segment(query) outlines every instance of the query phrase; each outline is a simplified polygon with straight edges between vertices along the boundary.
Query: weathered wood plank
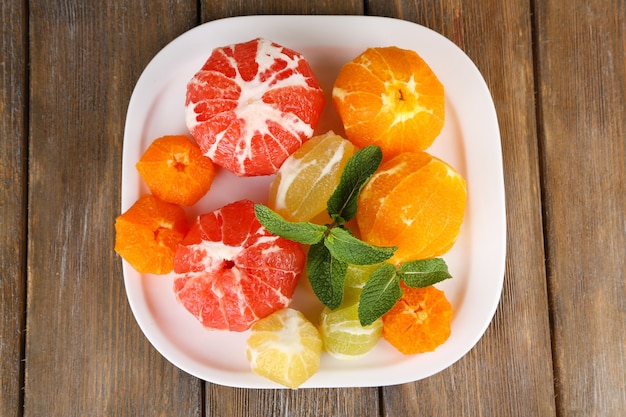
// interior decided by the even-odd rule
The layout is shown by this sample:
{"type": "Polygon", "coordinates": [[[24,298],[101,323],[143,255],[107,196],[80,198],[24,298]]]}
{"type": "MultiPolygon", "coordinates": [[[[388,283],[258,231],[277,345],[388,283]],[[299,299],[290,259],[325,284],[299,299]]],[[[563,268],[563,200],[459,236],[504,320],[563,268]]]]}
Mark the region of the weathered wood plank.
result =
{"type": "Polygon", "coordinates": [[[379,417],[379,403],[376,388],[311,389],[289,390],[259,390],[227,388],[212,384],[208,384],[206,417],[236,416],[241,414],[244,409],[246,417],[284,416],[313,417],[329,415],[347,417],[379,417]]]}
{"type": "Polygon", "coordinates": [[[551,352],[545,277],[539,179],[539,165],[533,93],[534,89],[531,22],[529,4],[523,1],[491,2],[445,0],[413,3],[369,2],[368,13],[399,17],[430,27],[452,40],[467,53],[484,75],[495,102],[501,130],[507,207],[507,259],[504,287],[501,302],[493,322],[475,348],[464,358],[443,372],[423,381],[384,389],[382,400],[386,416],[425,415],[453,416],[462,415],[489,415],[508,416],[529,415],[554,416],[551,352]]]}
{"type": "Polygon", "coordinates": [[[0,264],[2,268],[2,277],[0,281],[0,360],[0,415],[20,415],[22,404],[23,363],[22,359],[24,342],[26,291],[25,253],[26,243],[27,139],[27,31],[26,6],[21,2],[3,2],[0,6],[0,19],[3,23],[0,29],[0,264]]]}
{"type": "Polygon", "coordinates": [[[626,137],[625,2],[594,0],[587,2],[497,2],[434,0],[426,2],[326,1],[205,2],[200,11],[193,0],[83,2],[34,0],[30,2],[2,2],[0,9],[3,24],[0,39],[0,263],[4,269],[0,289],[0,415],[9,415],[267,415],[475,415],[619,415],[626,406],[626,338],[625,263],[626,243],[626,137]],[[381,389],[241,390],[205,384],[170,365],[150,345],[136,325],[126,301],[119,259],[113,252],[113,221],[119,210],[122,137],[126,108],[134,83],[149,60],[168,42],[197,23],[228,16],[265,13],[286,14],[364,14],[396,16],[429,26],[453,40],[477,63],[492,91],[500,120],[504,158],[509,237],[505,284],[501,305],[486,335],[467,356],[447,370],[424,381],[381,389]],[[551,317],[554,375],[547,318],[551,317]],[[544,256],[542,221],[542,198],[546,248],[544,256]],[[531,26],[536,29],[533,61],[531,26]],[[536,113],[533,98],[535,85],[538,95],[536,113]],[[548,269],[546,290],[545,255],[548,269]]]}
{"type": "Polygon", "coordinates": [[[143,415],[201,416],[201,383],[178,370],[162,358],[149,344],[134,321],[125,296],[120,260],[114,252],[114,219],[119,213],[122,147],[126,108],[134,85],[145,65],[164,45],[197,23],[196,2],[165,1],[113,2],[33,1],[29,5],[31,26],[30,162],[28,260],[28,291],[24,414],[28,416],[143,415]]]}
{"type": "MultiPolygon", "coordinates": [[[[208,416],[236,415],[244,409],[249,416],[286,416],[290,415],[307,416],[335,415],[348,416],[379,416],[378,393],[377,388],[351,389],[310,389],[294,391],[286,390],[255,390],[237,389],[207,384],[206,411],[208,416]]],[[[240,2],[222,2],[218,5],[213,2],[203,2],[202,13],[202,20],[207,21],[240,15],[283,14],[363,14],[363,2],[351,0],[343,2],[314,0],[302,1],[291,0],[289,1],[240,2]]]]}
{"type": "Polygon", "coordinates": [[[219,2],[205,1],[202,2],[202,21],[208,21],[217,19],[243,15],[261,15],[265,14],[278,15],[326,15],[335,14],[339,15],[348,14],[363,14],[363,2],[356,0],[346,0],[342,1],[328,0],[271,0],[251,2],[247,1],[235,0],[237,1],[223,1],[219,2]]]}
{"type": "Polygon", "coordinates": [[[626,3],[598,0],[566,4],[553,0],[536,3],[537,48],[538,52],[538,97],[546,226],[547,260],[553,331],[557,410],[560,416],[621,415],[626,408],[626,283],[624,278],[626,246],[626,84],[626,3]]]}

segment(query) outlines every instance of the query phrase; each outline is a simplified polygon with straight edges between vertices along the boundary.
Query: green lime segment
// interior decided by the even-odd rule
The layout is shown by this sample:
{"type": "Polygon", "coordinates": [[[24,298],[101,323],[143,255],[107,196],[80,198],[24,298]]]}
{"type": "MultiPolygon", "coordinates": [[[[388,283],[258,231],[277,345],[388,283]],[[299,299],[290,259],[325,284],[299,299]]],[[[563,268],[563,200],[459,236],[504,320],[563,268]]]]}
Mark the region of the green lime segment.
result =
{"type": "Polygon", "coordinates": [[[342,305],[349,305],[358,302],[361,291],[368,280],[371,274],[380,264],[376,264],[374,265],[349,265],[346,272],[344,287],[344,295],[342,305]]]}
{"type": "Polygon", "coordinates": [[[324,308],[320,316],[320,331],[325,350],[332,356],[338,359],[345,360],[351,360],[359,358],[368,353],[377,343],[381,337],[383,324],[381,319],[377,320],[371,325],[365,327],[361,326],[358,317],[358,301],[347,305],[343,304],[335,310],[324,308]]]}
{"type": "Polygon", "coordinates": [[[371,274],[380,264],[376,264],[372,265],[349,265],[347,270],[344,287],[349,288],[362,289],[369,278],[371,274]]]}

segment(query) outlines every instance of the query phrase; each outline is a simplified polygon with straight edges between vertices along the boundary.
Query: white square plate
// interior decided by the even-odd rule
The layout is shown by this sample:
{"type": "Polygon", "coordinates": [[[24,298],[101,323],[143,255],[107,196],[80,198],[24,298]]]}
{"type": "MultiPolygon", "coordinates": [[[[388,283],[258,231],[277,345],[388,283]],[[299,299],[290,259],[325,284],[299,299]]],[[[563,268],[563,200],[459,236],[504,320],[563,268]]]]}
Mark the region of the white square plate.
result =
{"type": "MultiPolygon", "coordinates": [[[[360,16],[249,16],[218,20],[196,27],[174,40],[155,56],[138,80],[129,104],[124,137],[121,210],[125,211],[147,190],[135,168],[135,164],[152,141],[162,135],[189,134],[185,124],[184,104],[187,83],[216,47],[263,37],[300,52],[306,57],[326,93],[327,105],[315,133],[323,133],[330,129],[344,133],[330,102],[332,84],[341,67],[369,47],[392,46],[414,50],[424,58],[445,86],[446,119],[443,131],[428,151],[454,166],[468,181],[468,202],[465,220],[457,243],[444,257],[454,278],[436,285],[445,291],[455,311],[450,339],[432,353],[404,356],[383,340],[366,357],[353,361],[340,361],[323,353],[320,371],[304,383],[301,387],[358,387],[400,384],[425,378],[450,366],[468,352],[478,341],[491,321],[499,301],[503,282],[505,258],[505,208],[500,135],[493,101],[483,78],[469,58],[448,39],[431,30],[413,23],[389,18],[360,16]]],[[[228,386],[250,388],[280,388],[280,386],[251,372],[244,353],[248,332],[238,333],[205,330],[176,300],[172,289],[173,275],[158,276],[139,274],[124,261],[123,270],[129,304],[142,331],[157,350],[175,366],[203,380],[228,386]]],[[[197,215],[243,198],[265,203],[271,177],[240,178],[221,170],[208,194],[187,211],[191,222],[197,215]]],[[[311,317],[321,310],[319,302],[308,291],[298,288],[292,305],[311,317]]]]}

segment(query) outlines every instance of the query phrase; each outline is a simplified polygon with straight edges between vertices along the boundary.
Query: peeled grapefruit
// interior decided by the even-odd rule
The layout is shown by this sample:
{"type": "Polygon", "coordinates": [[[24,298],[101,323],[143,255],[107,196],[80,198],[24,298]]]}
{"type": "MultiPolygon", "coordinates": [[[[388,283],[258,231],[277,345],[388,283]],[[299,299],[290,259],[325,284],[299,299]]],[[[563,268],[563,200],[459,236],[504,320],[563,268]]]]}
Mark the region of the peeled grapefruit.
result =
{"type": "Polygon", "coordinates": [[[247,42],[216,48],[203,66],[188,83],[186,97],[186,121],[188,128],[205,155],[215,163],[241,176],[253,176],[274,174],[288,156],[312,136],[326,100],[318,81],[305,58],[299,53],[266,39],[259,38],[247,42]]]}
{"type": "Polygon", "coordinates": [[[271,234],[258,221],[254,212],[254,203],[248,200],[242,200],[227,205],[217,210],[199,216],[177,249],[174,259],[175,282],[174,291],[179,302],[207,328],[236,331],[246,331],[253,323],[277,310],[287,307],[290,303],[304,264],[305,256],[299,244],[271,234]]]}

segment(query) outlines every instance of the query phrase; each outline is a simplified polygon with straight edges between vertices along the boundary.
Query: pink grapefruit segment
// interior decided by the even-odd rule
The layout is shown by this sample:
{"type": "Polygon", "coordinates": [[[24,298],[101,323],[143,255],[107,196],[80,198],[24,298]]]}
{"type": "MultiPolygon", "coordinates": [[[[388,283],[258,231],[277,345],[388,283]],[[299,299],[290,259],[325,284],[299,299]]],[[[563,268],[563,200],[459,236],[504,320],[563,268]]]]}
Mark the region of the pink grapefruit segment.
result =
{"type": "Polygon", "coordinates": [[[274,174],[290,154],[311,137],[319,119],[325,103],[324,95],[318,81],[305,58],[297,52],[265,39],[259,38],[247,42],[216,48],[201,69],[188,83],[186,98],[186,121],[188,128],[203,152],[215,163],[241,176],[253,176],[274,174]]]}
{"type": "Polygon", "coordinates": [[[271,234],[258,221],[254,213],[254,204],[248,200],[241,200],[209,213],[200,215],[177,250],[174,259],[175,282],[173,287],[179,302],[207,328],[236,331],[244,331],[257,321],[280,309],[287,307],[290,303],[304,264],[305,256],[299,244],[271,234]]]}

